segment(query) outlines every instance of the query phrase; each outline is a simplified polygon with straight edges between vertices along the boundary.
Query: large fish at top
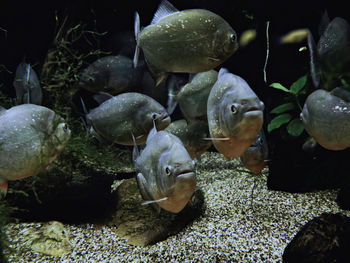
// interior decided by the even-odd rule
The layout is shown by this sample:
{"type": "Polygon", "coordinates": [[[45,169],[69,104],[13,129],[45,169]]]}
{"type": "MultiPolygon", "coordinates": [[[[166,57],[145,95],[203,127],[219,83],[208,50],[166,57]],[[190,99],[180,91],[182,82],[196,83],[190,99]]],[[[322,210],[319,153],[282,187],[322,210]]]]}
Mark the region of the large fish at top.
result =
{"type": "Polygon", "coordinates": [[[196,184],[196,180],[194,162],[189,155],[180,139],[176,136],[166,131],[157,131],[155,126],[150,132],[147,138],[146,146],[140,153],[134,142],[133,158],[135,166],[138,171],[137,178],[138,185],[142,196],[146,201],[144,204],[154,204],[159,212],[160,208],[175,213],[180,212],[186,205],[192,196],[194,192],[196,184]]]}
{"type": "Polygon", "coordinates": [[[158,85],[164,78],[167,72],[181,72],[194,73],[207,71],[216,67],[231,56],[238,48],[237,34],[227,22],[221,17],[216,14],[204,9],[191,9],[179,11],[167,1],[163,0],[155,14],[151,24],[140,31],[140,25],[138,13],[136,13],[135,24],[135,35],[137,43],[134,60],[134,66],[136,66],[140,47],[142,49],[149,68],[158,85]]]}
{"type": "Polygon", "coordinates": [[[219,70],[218,78],[209,95],[207,106],[207,115],[210,134],[215,148],[227,158],[237,158],[241,156],[255,140],[262,126],[263,120],[263,116],[264,104],[251,89],[245,80],[236,75],[229,73],[225,68],[219,70]]]}

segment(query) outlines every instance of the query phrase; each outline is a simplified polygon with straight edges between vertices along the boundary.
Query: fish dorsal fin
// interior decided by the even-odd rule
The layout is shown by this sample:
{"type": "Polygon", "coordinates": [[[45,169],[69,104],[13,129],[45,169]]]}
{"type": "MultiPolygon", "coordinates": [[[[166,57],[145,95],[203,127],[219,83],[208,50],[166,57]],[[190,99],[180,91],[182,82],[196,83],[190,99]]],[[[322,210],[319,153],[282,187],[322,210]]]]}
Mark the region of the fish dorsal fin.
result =
{"type": "Polygon", "coordinates": [[[150,131],[147,138],[146,143],[147,144],[150,140],[157,132],[156,125],[155,127],[155,122],[153,122],[154,126],[150,131]]]}
{"type": "Polygon", "coordinates": [[[153,20],[152,18],[151,24],[155,24],[156,23],[163,18],[174,13],[179,12],[179,10],[174,7],[171,3],[166,0],[162,0],[157,10],[154,15],[153,20]]]}
{"type": "Polygon", "coordinates": [[[229,71],[225,68],[221,68],[218,74],[218,79],[222,77],[222,75],[227,74],[225,73],[229,73],[229,71]]]}
{"type": "Polygon", "coordinates": [[[318,28],[318,31],[320,37],[324,32],[328,26],[330,22],[330,21],[327,10],[326,10],[323,15],[321,19],[320,24],[318,28]]]}
{"type": "Polygon", "coordinates": [[[307,41],[308,41],[308,47],[310,55],[310,68],[312,80],[315,87],[319,87],[318,86],[320,82],[320,78],[321,72],[319,67],[319,63],[317,50],[316,45],[312,34],[309,30],[307,41]]]}
{"type": "Polygon", "coordinates": [[[114,97],[110,94],[106,92],[100,92],[94,95],[93,96],[94,100],[100,104],[101,104],[106,101],[114,97]]]}
{"type": "Polygon", "coordinates": [[[0,106],[0,115],[4,113],[5,113],[6,109],[4,107],[0,106]]]}

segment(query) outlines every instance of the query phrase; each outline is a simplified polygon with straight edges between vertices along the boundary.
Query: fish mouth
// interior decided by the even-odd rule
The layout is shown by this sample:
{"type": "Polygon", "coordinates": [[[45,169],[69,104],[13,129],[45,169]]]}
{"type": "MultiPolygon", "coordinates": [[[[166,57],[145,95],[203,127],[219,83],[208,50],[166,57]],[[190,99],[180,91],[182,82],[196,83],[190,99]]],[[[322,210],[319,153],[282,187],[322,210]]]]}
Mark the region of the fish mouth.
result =
{"type": "Polygon", "coordinates": [[[187,169],[189,170],[184,170],[180,172],[176,175],[176,179],[180,178],[181,179],[191,179],[196,176],[195,175],[195,174],[193,170],[187,169]]]}
{"type": "Polygon", "coordinates": [[[250,107],[252,108],[248,108],[244,114],[244,116],[248,117],[251,116],[262,116],[263,112],[261,108],[257,107],[250,107]]]}

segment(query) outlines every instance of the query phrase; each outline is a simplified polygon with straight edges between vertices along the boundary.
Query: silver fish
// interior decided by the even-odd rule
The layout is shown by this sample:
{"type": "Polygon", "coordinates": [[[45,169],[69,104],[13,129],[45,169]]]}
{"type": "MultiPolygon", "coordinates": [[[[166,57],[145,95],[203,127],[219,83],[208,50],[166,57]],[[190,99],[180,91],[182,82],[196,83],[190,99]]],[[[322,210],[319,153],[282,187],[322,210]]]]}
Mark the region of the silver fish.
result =
{"type": "Polygon", "coordinates": [[[332,86],[333,79],[349,72],[350,62],[350,26],[347,21],[339,17],[334,18],[330,23],[326,12],[322,19],[323,25],[321,22],[320,29],[322,34],[318,42],[317,47],[310,31],[308,35],[308,45],[310,53],[310,60],[311,76],[314,84],[317,88],[322,80],[325,87],[332,86]]]}
{"type": "Polygon", "coordinates": [[[31,68],[30,64],[22,62],[18,66],[16,70],[16,74],[13,82],[14,88],[15,86],[17,100],[17,104],[27,103],[40,105],[42,102],[42,92],[37,75],[33,69],[31,68]]]}
{"type": "Polygon", "coordinates": [[[190,123],[183,119],[172,122],[168,127],[164,130],[170,132],[180,138],[189,154],[192,159],[197,157],[199,158],[201,154],[208,150],[212,146],[212,142],[208,140],[204,140],[209,136],[208,124],[201,121],[194,121],[190,123]]]}
{"type": "Polygon", "coordinates": [[[22,104],[9,109],[0,111],[0,195],[6,195],[8,183],[7,180],[17,180],[37,174],[46,168],[50,163],[64,148],[70,138],[71,133],[67,125],[62,118],[49,109],[45,107],[32,104],[22,104]]]}
{"type": "Polygon", "coordinates": [[[309,135],[313,137],[315,141],[323,147],[329,150],[342,150],[350,147],[350,92],[341,88],[335,88],[330,92],[320,89],[317,90],[311,93],[307,98],[300,116],[309,135]]]}
{"type": "Polygon", "coordinates": [[[145,143],[148,134],[153,126],[153,121],[159,130],[166,128],[170,123],[170,117],[165,108],[152,98],[146,95],[134,92],[130,92],[128,93],[123,93],[113,97],[104,102],[96,108],[91,110],[86,116],[87,123],[91,126],[93,133],[101,140],[110,143],[116,143],[124,145],[133,145],[132,134],[136,137],[137,144],[141,144],[145,143]]]}
{"type": "Polygon", "coordinates": [[[121,55],[116,56],[109,56],[103,57],[97,60],[90,65],[81,73],[79,82],[78,86],[88,90],[95,93],[100,92],[106,92],[115,95],[129,89],[136,87],[139,82],[141,81],[143,73],[139,68],[134,68],[131,59],[121,55]]]}
{"type": "Polygon", "coordinates": [[[266,138],[264,133],[262,129],[253,143],[240,157],[240,159],[243,165],[254,174],[259,174],[266,165],[266,163],[268,156],[268,148],[266,138]]]}
{"type": "MultiPolygon", "coordinates": [[[[195,74],[193,78],[186,85],[181,88],[179,92],[174,92],[168,97],[170,98],[174,97],[179,104],[181,110],[185,118],[190,121],[199,120],[207,121],[207,102],[211,89],[217,80],[218,72],[214,70],[203,72],[195,74]]],[[[169,102],[170,106],[173,102],[169,102]]]]}
{"type": "Polygon", "coordinates": [[[133,158],[135,166],[138,171],[137,180],[141,195],[146,200],[144,204],[153,204],[159,212],[161,208],[174,213],[180,212],[186,205],[192,196],[194,192],[196,184],[196,179],[194,162],[189,155],[180,139],[174,135],[166,131],[156,131],[156,128],[153,128],[148,136],[145,148],[139,154],[136,144],[134,144],[133,158]]]}
{"type": "Polygon", "coordinates": [[[167,72],[181,72],[194,73],[206,71],[215,68],[231,56],[238,48],[237,34],[225,20],[216,14],[204,9],[192,9],[179,11],[166,0],[162,1],[150,25],[140,31],[139,17],[136,12],[135,25],[135,34],[137,45],[134,60],[136,66],[139,50],[141,47],[149,67],[158,85],[165,76],[167,72]]]}
{"type": "Polygon", "coordinates": [[[229,73],[226,69],[222,68],[219,72],[218,79],[211,90],[208,100],[207,107],[207,115],[210,134],[215,148],[227,158],[236,158],[243,154],[253,142],[257,136],[262,126],[263,120],[263,116],[264,104],[251,89],[245,80],[236,75],[229,73]]]}

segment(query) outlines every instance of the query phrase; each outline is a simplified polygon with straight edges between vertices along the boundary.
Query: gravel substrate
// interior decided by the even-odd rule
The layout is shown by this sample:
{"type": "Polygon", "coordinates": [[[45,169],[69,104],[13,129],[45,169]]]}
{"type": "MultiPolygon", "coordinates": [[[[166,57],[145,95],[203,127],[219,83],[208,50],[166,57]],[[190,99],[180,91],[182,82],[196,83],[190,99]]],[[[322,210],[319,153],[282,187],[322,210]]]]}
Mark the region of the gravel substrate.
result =
{"type": "Polygon", "coordinates": [[[34,224],[10,224],[7,231],[12,243],[11,247],[20,252],[9,256],[9,262],[175,262],[281,262],[283,252],[285,247],[303,225],[311,219],[325,212],[335,213],[340,212],[350,217],[350,211],[340,210],[335,201],[338,191],[332,190],[293,194],[268,190],[266,186],[267,170],[265,169],[261,175],[255,176],[248,173],[240,166],[238,160],[226,161],[218,154],[209,152],[203,155],[197,166],[197,172],[198,186],[202,188],[205,195],[206,205],[206,210],[203,216],[195,221],[178,234],[154,245],[143,247],[136,247],[128,244],[114,233],[115,227],[88,224],[80,225],[67,225],[70,232],[70,241],[73,247],[73,251],[58,258],[43,256],[26,249],[21,239],[20,231],[34,224]]]}

